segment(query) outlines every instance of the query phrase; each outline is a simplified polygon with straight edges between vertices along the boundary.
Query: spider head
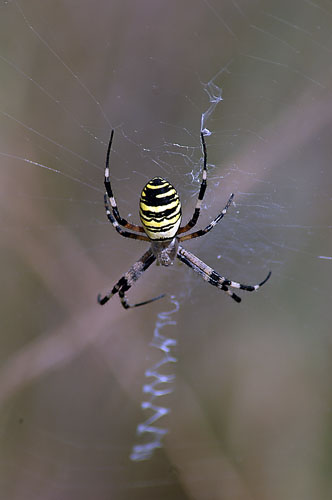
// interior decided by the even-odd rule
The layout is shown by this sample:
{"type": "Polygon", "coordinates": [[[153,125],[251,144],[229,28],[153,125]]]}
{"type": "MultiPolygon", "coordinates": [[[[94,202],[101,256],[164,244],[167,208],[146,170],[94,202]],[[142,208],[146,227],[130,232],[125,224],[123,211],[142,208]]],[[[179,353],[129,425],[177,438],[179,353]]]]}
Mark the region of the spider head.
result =
{"type": "Polygon", "coordinates": [[[152,240],[156,241],[169,240],[175,237],[179,228],[181,221],[181,203],[176,189],[166,180],[160,177],[153,177],[144,187],[141,194],[139,208],[141,221],[146,234],[152,240]]]}
{"type": "Polygon", "coordinates": [[[158,265],[167,266],[172,265],[176,257],[179,243],[177,238],[174,238],[170,241],[154,241],[151,245],[151,249],[156,258],[156,264],[158,265]]]}

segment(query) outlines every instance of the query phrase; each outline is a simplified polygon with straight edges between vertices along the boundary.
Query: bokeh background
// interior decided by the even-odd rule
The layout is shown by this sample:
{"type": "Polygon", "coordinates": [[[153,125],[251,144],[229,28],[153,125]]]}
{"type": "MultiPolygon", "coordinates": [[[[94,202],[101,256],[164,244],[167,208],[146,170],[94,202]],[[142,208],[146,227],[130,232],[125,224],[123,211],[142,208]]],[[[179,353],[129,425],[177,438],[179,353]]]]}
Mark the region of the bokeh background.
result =
{"type": "Polygon", "coordinates": [[[332,5],[328,0],[265,0],[141,1],[13,0],[0,2],[1,311],[0,363],[0,498],[8,500],[200,499],[301,500],[332,498],[331,335],[331,295],[332,106],[331,91],[332,5]],[[189,242],[185,246],[227,277],[247,283],[260,282],[271,268],[273,277],[257,294],[244,294],[240,306],[180,264],[170,269],[151,268],[130,293],[131,301],[141,301],[166,291],[167,298],[136,310],[124,311],[116,296],[104,309],[96,304],[96,295],[105,292],[145,250],[146,244],[119,237],[106,220],[103,205],[103,169],[110,128],[116,128],[112,158],[113,185],[122,214],[138,224],[138,196],[144,184],[154,175],[166,176],[180,191],[186,219],[191,215],[199,189],[201,148],[198,140],[202,115],[210,106],[207,90],[212,83],[222,89],[223,100],[208,120],[209,185],[199,226],[204,227],[222,208],[233,190],[236,201],[223,221],[207,237],[189,242]],[[137,425],[148,417],[141,408],[146,371],[161,355],[150,344],[159,314],[172,309],[171,294],[180,306],[162,333],[177,340],[176,363],[167,369],[175,375],[172,394],[155,400],[172,411],[157,424],[168,430],[161,447],[148,461],[135,462],[130,459],[132,447],[141,441],[135,434],[137,425]]]}

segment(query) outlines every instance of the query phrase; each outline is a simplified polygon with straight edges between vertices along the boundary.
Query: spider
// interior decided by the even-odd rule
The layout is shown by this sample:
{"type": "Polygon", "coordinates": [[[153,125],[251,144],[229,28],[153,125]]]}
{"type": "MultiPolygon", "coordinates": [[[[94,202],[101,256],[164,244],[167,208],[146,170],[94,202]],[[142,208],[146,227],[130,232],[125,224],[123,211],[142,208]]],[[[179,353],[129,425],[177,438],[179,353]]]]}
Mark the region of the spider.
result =
{"type": "Polygon", "coordinates": [[[111,148],[114,134],[112,129],[107,151],[104,183],[106,190],[104,197],[104,204],[107,218],[121,236],[149,242],[151,246],[144,254],[119,280],[105,296],[98,295],[98,303],[104,305],[114,295],[118,293],[122,306],[126,309],[147,304],[166,296],[164,294],[136,304],[129,304],[126,297],[126,293],[139,278],[150,266],[154,261],[158,265],[168,266],[173,264],[175,257],[191,268],[210,284],[224,291],[239,304],[241,298],[228,288],[239,289],[252,292],[259,289],[270,277],[271,271],[263,281],[255,285],[245,285],[223,277],[193,254],[181,246],[180,242],[205,235],[222,219],[227,212],[235,195],[231,194],[223,210],[203,229],[183,235],[195,226],[199,218],[201,206],[207,186],[207,150],[203,130],[200,134],[203,160],[202,180],[195,209],[192,217],[186,225],[180,227],[181,219],[181,203],[177,191],[166,179],[159,177],[153,177],[144,187],[141,193],[139,205],[140,217],[143,226],[133,224],[121,217],[111,188],[109,168],[111,148]]]}

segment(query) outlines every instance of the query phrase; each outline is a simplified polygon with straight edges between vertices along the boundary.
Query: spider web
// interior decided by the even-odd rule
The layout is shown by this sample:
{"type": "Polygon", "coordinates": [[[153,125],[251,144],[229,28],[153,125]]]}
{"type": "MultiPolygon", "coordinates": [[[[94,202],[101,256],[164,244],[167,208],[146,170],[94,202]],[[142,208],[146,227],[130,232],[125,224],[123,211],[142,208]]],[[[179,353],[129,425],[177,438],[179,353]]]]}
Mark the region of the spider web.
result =
{"type": "Polygon", "coordinates": [[[102,2],[94,3],[14,0],[0,2],[0,62],[2,79],[0,100],[2,316],[0,393],[1,413],[0,497],[7,499],[57,499],[254,498],[297,499],[328,498],[331,494],[330,370],[331,234],[331,40],[332,6],[329,0],[192,2],[102,2]],[[152,176],[164,176],[178,188],[187,222],[195,206],[201,179],[200,127],[208,129],[208,187],[197,227],[204,227],[223,207],[232,191],[236,196],[227,216],[206,237],[187,242],[185,246],[226,277],[249,284],[260,282],[271,268],[273,277],[257,294],[243,294],[240,306],[180,264],[166,270],[152,266],[129,293],[132,303],[165,293],[169,298],[133,311],[124,311],[116,297],[103,309],[96,304],[96,295],[113,284],[146,249],[146,244],[120,238],[106,220],[103,207],[103,170],[110,128],[116,128],[111,163],[114,192],[122,215],[138,224],[138,194],[152,176]],[[137,444],[136,426],[144,421],[141,406],[148,383],[144,374],[160,362],[160,353],[149,345],[154,331],[174,301],[180,306],[163,333],[177,341],[176,364],[163,365],[165,377],[172,381],[172,392],[160,394],[156,404],[171,410],[159,420],[167,431],[161,448],[147,461],[132,462],[130,455],[137,444]]]}

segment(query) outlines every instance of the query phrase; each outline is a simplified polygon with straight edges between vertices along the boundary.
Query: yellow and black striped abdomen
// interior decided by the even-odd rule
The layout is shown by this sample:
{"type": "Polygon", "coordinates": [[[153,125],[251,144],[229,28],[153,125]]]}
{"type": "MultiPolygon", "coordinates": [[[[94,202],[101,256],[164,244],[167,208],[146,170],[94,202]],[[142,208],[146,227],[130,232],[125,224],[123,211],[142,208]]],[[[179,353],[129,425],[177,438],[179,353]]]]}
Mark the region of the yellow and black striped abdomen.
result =
{"type": "Polygon", "coordinates": [[[142,191],[140,201],[140,216],[143,227],[148,237],[152,240],[162,240],[174,238],[179,228],[181,220],[181,203],[176,189],[166,180],[160,177],[155,177],[146,184],[142,191]]]}

